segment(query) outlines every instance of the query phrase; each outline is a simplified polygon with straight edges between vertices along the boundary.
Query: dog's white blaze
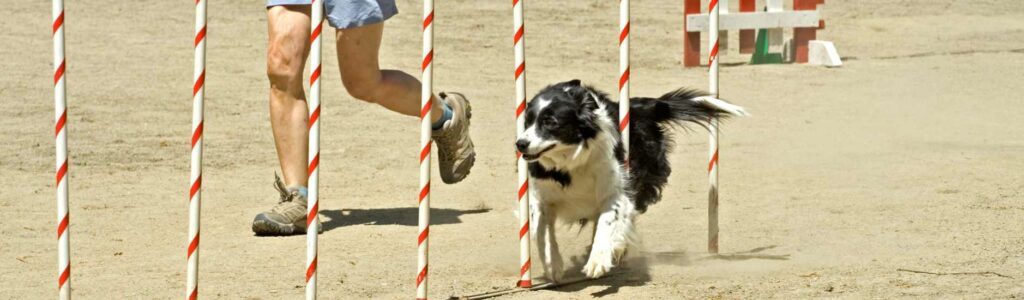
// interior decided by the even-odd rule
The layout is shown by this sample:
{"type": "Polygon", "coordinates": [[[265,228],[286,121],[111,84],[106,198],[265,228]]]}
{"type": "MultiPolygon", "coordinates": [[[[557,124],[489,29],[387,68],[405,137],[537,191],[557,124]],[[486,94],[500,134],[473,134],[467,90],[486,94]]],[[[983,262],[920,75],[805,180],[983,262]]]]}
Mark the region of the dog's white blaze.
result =
{"type": "MultiPolygon", "coordinates": [[[[537,132],[536,123],[524,130],[522,138],[530,142],[527,153],[533,153],[541,151],[554,144],[558,143],[554,141],[546,141],[540,138],[537,132]]],[[[536,100],[537,104],[537,114],[539,115],[552,101],[546,98],[541,97],[536,100]]]]}
{"type": "Polygon", "coordinates": [[[546,98],[541,97],[537,99],[538,103],[537,104],[537,110],[538,114],[542,111],[552,102],[551,100],[546,98]]]}

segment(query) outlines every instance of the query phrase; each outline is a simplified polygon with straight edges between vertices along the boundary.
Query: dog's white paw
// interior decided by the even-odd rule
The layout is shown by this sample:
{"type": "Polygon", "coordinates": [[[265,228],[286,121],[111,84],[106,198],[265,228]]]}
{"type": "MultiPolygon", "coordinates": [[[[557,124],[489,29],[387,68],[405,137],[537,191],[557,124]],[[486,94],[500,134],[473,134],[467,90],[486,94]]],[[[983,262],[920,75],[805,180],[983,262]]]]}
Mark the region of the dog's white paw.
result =
{"type": "Polygon", "coordinates": [[[559,282],[564,278],[564,270],[560,267],[556,268],[552,268],[547,274],[548,279],[552,282],[558,283],[559,282]]]}
{"type": "Polygon", "coordinates": [[[592,252],[587,262],[583,268],[583,273],[590,278],[598,278],[609,272],[614,266],[614,255],[613,251],[606,249],[595,249],[592,252]]]}
{"type": "Polygon", "coordinates": [[[565,270],[563,263],[560,259],[553,259],[551,263],[551,268],[548,274],[549,279],[553,282],[560,282],[564,277],[565,270]]]}
{"type": "Polygon", "coordinates": [[[564,279],[564,266],[562,261],[560,257],[552,257],[544,264],[545,274],[548,279],[553,282],[560,282],[563,277],[564,279]]]}

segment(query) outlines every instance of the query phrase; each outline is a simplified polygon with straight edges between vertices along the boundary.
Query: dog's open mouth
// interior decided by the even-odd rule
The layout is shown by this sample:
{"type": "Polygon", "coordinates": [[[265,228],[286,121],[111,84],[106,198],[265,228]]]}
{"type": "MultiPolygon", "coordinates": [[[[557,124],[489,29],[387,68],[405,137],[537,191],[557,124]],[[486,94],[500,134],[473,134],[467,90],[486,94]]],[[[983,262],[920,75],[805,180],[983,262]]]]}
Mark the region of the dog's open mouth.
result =
{"type": "Polygon", "coordinates": [[[532,154],[522,153],[522,157],[527,161],[533,161],[537,159],[543,154],[548,151],[552,149],[557,145],[553,144],[549,146],[536,153],[532,154]]]}

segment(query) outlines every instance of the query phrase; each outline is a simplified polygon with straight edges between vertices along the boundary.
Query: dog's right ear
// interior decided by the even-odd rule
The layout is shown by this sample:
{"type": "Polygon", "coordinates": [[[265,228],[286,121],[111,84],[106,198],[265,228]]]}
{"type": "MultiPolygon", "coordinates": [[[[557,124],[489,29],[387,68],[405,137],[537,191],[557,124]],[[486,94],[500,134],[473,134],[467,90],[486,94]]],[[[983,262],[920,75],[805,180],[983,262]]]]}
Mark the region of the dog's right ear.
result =
{"type": "Polygon", "coordinates": [[[558,83],[557,86],[561,88],[563,92],[570,92],[577,90],[582,87],[581,86],[581,81],[577,79],[574,79],[569,81],[558,83]]]}

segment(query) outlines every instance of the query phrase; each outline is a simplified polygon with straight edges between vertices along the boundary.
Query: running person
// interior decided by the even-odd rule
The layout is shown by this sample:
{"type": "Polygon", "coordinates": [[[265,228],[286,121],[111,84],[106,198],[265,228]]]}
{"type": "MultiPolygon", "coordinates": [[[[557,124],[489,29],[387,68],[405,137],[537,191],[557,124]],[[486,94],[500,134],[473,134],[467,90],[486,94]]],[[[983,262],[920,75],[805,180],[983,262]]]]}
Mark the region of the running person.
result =
{"type": "MultiPolygon", "coordinates": [[[[304,89],[303,72],[310,48],[310,0],[267,0],[267,13],[269,37],[267,51],[267,73],[270,84],[270,120],[279,161],[284,180],[276,179],[275,188],[280,192],[280,202],[272,208],[256,215],[251,228],[258,235],[287,235],[304,233],[306,224],[308,143],[308,112],[304,89]]],[[[343,84],[352,97],[382,106],[386,109],[409,116],[418,116],[421,103],[421,83],[414,77],[399,70],[380,70],[378,61],[384,21],[398,13],[394,0],[324,0],[326,20],[336,29],[337,57],[343,84]]],[[[437,146],[440,176],[445,183],[457,183],[467,176],[475,160],[474,147],[469,135],[470,105],[463,95],[455,93],[441,93],[441,98],[434,97],[432,111],[433,139],[437,146]]]]}

